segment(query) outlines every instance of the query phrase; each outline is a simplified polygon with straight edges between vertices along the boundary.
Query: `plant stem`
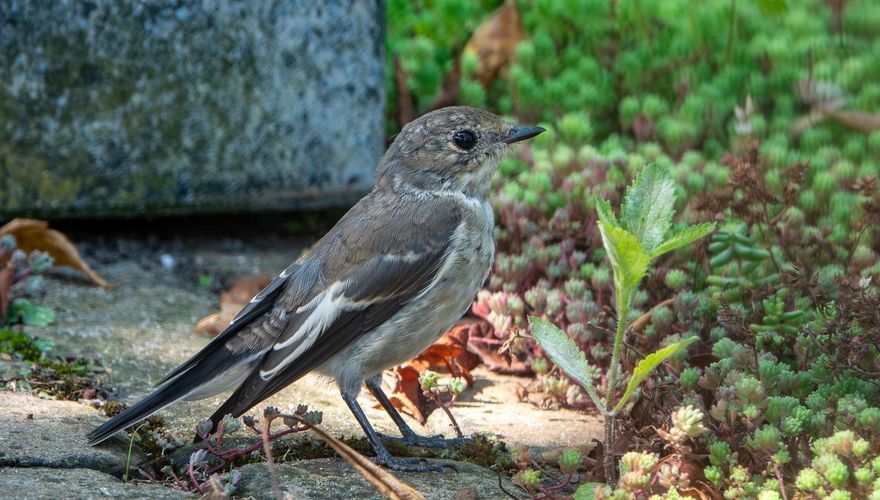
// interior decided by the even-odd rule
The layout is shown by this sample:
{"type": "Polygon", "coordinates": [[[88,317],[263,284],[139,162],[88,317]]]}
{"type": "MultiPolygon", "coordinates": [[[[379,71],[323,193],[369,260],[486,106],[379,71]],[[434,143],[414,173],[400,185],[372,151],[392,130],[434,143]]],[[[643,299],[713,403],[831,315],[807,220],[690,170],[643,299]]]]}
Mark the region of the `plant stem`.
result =
{"type": "Polygon", "coordinates": [[[617,324],[611,360],[606,381],[606,402],[604,414],[605,422],[605,450],[604,463],[606,482],[612,489],[616,487],[617,480],[615,459],[613,453],[616,414],[614,410],[614,401],[620,361],[620,352],[626,325],[626,317],[628,313],[628,300],[619,296],[618,301],[618,313],[617,324]]]}
{"type": "Polygon", "coordinates": [[[133,431],[130,436],[130,441],[127,454],[124,474],[123,481],[126,482],[129,480],[129,475],[131,462],[131,458],[133,450],[133,444],[135,437],[142,427],[143,428],[148,423],[144,422],[133,431]]]}
{"type": "Polygon", "coordinates": [[[604,466],[606,479],[606,483],[612,490],[616,488],[617,483],[616,466],[616,462],[613,453],[613,446],[615,427],[615,416],[612,414],[605,416],[605,445],[604,466]]]}
{"type": "Polygon", "coordinates": [[[453,427],[456,434],[459,438],[463,437],[463,434],[459,426],[450,409],[450,407],[455,403],[456,396],[453,396],[451,400],[448,405],[443,403],[439,395],[439,392],[434,392],[434,398],[437,403],[443,410],[451,421],[453,427]]]}
{"type": "Polygon", "coordinates": [[[204,495],[205,491],[203,485],[201,485],[197,478],[195,474],[194,465],[191,460],[188,466],[188,471],[190,478],[194,485],[196,490],[200,495],[204,495]]]}
{"type": "Polygon", "coordinates": [[[730,5],[730,13],[728,31],[728,36],[727,43],[725,51],[725,65],[729,63],[730,61],[733,43],[734,41],[734,36],[736,29],[736,0],[731,0],[730,5]]]}
{"type": "Polygon", "coordinates": [[[272,446],[269,440],[271,423],[273,419],[267,415],[264,419],[263,425],[261,431],[261,437],[264,450],[271,479],[275,500],[282,500],[283,498],[272,454],[272,446]]]}

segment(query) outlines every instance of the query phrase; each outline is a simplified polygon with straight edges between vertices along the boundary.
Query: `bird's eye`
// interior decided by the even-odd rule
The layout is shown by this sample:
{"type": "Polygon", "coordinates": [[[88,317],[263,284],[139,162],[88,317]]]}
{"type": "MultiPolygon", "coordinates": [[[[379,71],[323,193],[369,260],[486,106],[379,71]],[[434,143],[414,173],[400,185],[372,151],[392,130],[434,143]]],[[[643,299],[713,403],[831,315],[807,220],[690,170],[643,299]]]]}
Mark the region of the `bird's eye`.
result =
{"type": "Polygon", "coordinates": [[[470,150],[476,145],[477,139],[475,135],[472,131],[468,130],[462,130],[454,133],[453,140],[456,145],[462,149],[466,150],[470,150]]]}

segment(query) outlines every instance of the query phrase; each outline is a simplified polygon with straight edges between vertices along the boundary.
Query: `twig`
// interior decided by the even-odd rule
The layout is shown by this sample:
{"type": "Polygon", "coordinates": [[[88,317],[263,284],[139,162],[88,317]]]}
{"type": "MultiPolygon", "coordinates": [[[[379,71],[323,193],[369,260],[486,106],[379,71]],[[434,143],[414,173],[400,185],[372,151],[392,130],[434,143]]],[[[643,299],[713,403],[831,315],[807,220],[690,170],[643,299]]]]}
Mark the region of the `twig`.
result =
{"type": "MultiPolygon", "coordinates": [[[[444,79],[441,89],[429,105],[425,112],[433,111],[443,107],[457,105],[459,101],[460,93],[460,84],[461,76],[460,63],[461,57],[455,57],[453,60],[453,66],[444,79]]],[[[460,54],[461,50],[454,51],[460,54]]]]}
{"type": "Polygon", "coordinates": [[[652,310],[674,305],[674,298],[670,298],[662,301],[653,306],[650,310],[644,313],[631,323],[628,329],[628,333],[639,332],[650,322],[652,310]]]}
{"type": "Polygon", "coordinates": [[[416,117],[411,94],[407,85],[407,76],[401,62],[399,57],[395,55],[393,59],[394,76],[397,92],[398,119],[400,127],[411,121],[416,117]]]}
{"type": "Polygon", "coordinates": [[[267,414],[263,420],[261,437],[268,468],[272,482],[273,490],[276,500],[283,500],[283,496],[280,487],[272,454],[272,449],[269,438],[270,434],[269,432],[273,416],[267,414]]]}
{"type": "Polygon", "coordinates": [[[779,468],[778,464],[774,464],[774,472],[779,484],[783,500],[788,500],[787,494],[785,488],[783,476],[779,468]]]}
{"type": "Polygon", "coordinates": [[[515,500],[522,500],[504,487],[501,475],[499,471],[495,470],[498,481],[498,483],[499,489],[509,497],[515,500]]]}
{"type": "Polygon", "coordinates": [[[188,486],[187,482],[179,478],[172,470],[170,473],[173,478],[175,482],[175,488],[181,491],[187,492],[187,493],[191,492],[188,486]]]}

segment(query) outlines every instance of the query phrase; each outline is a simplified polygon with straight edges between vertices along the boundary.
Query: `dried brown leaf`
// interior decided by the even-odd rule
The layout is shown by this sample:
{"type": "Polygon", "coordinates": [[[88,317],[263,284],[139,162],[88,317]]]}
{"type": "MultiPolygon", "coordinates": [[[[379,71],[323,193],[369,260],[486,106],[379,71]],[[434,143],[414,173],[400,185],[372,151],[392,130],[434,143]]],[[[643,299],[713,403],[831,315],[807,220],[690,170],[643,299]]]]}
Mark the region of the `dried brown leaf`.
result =
{"type": "Polygon", "coordinates": [[[220,311],[205,316],[196,324],[196,331],[212,335],[216,335],[223,331],[241,309],[261,290],[271,282],[271,277],[264,275],[257,275],[244,278],[235,283],[231,288],[220,295],[220,311]]]}
{"type": "Polygon", "coordinates": [[[505,67],[513,57],[517,44],[524,39],[524,32],[517,3],[509,0],[497,8],[490,18],[483,22],[475,31],[465,47],[464,52],[476,54],[479,62],[474,72],[474,77],[481,82],[484,86],[488,86],[497,75],[501,69],[505,67]]]}
{"type": "Polygon", "coordinates": [[[75,246],[65,235],[58,231],[49,229],[47,221],[17,218],[0,228],[0,237],[9,234],[16,238],[18,248],[28,253],[35,250],[47,252],[54,259],[54,265],[71,267],[83,273],[95,284],[106,289],[110,289],[114,287],[97,274],[81,257],[75,246]]]}
{"type": "Polygon", "coordinates": [[[480,364],[480,357],[468,351],[468,342],[472,329],[482,327],[483,320],[472,318],[466,318],[461,320],[448,332],[417,357],[388,371],[394,379],[391,385],[392,390],[389,399],[398,410],[411,416],[423,425],[426,421],[426,417],[422,409],[427,400],[424,396],[419,380],[420,374],[427,370],[450,373],[452,376],[465,378],[469,384],[473,385],[473,378],[470,371],[480,364]]]}
{"type": "MultiPolygon", "coordinates": [[[[409,415],[422,424],[426,423],[426,418],[421,409],[423,398],[419,378],[420,373],[418,369],[408,364],[394,367],[391,371],[395,381],[389,398],[394,406],[400,411],[409,415]]],[[[377,403],[376,407],[381,407],[377,403]]]]}
{"type": "Polygon", "coordinates": [[[10,300],[10,291],[13,280],[13,271],[9,264],[4,264],[0,272],[0,324],[4,324],[5,322],[10,300]]]}

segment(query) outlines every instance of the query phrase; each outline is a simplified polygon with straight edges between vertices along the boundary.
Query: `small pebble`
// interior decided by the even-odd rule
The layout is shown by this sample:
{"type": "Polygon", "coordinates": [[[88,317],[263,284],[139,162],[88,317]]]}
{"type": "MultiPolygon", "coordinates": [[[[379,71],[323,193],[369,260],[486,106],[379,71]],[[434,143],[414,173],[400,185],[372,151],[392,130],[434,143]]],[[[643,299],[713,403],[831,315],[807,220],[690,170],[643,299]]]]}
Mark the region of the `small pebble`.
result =
{"type": "Polygon", "coordinates": [[[163,268],[168,270],[172,270],[175,268],[176,264],[174,257],[169,254],[162,254],[160,257],[160,262],[163,268]]]}

